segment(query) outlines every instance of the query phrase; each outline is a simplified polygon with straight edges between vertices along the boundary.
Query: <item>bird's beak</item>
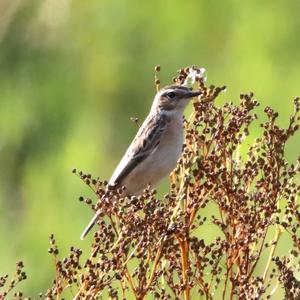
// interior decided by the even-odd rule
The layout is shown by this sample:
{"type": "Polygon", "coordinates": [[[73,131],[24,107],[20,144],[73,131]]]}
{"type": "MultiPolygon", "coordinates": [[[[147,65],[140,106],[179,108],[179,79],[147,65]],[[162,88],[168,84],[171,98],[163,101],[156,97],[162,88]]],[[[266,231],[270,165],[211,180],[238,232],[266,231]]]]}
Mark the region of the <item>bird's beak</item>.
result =
{"type": "Polygon", "coordinates": [[[187,92],[184,96],[184,98],[191,98],[199,96],[201,93],[200,91],[189,91],[191,92],[187,92]]]}

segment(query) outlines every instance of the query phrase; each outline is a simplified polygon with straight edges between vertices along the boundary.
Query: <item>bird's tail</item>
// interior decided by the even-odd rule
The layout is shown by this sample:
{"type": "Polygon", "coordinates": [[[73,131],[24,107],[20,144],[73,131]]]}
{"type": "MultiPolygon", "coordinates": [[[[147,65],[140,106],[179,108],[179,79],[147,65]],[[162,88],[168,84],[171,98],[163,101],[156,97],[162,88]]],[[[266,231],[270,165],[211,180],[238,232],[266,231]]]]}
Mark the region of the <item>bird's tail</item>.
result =
{"type": "Polygon", "coordinates": [[[99,212],[96,212],[95,216],[92,219],[85,229],[81,235],[81,240],[85,240],[84,239],[86,236],[90,231],[96,223],[99,216],[99,212]]]}

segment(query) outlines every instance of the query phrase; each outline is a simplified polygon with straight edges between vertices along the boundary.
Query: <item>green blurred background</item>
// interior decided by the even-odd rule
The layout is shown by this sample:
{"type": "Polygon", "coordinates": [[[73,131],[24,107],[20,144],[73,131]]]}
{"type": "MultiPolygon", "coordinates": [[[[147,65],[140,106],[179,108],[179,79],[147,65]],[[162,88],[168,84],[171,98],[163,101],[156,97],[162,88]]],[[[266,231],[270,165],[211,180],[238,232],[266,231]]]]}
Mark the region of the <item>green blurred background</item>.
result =
{"type": "MultiPolygon", "coordinates": [[[[169,83],[176,70],[183,66],[194,64],[207,68],[208,83],[228,86],[227,93],[223,94],[222,101],[231,100],[236,101],[240,92],[254,91],[262,106],[270,105],[280,112],[280,123],[286,125],[293,107],[291,102],[295,96],[300,95],[300,1],[219,1],[199,0],[131,1],[109,0],[96,1],[48,0],[0,0],[0,274],[13,273],[15,261],[24,260],[29,279],[19,288],[33,296],[49,287],[54,272],[54,266],[47,252],[49,233],[54,233],[64,255],[71,244],[87,250],[89,242],[78,240],[91,215],[90,210],[77,201],[79,195],[89,195],[87,187],[71,173],[73,166],[108,180],[137,127],[128,119],[132,116],[144,118],[147,113],[155,91],[153,67],[158,63],[163,67],[160,77],[164,85],[169,83]]],[[[299,153],[299,134],[288,144],[287,157],[291,162],[299,153]]],[[[160,187],[160,192],[166,191],[166,183],[160,187]]]]}

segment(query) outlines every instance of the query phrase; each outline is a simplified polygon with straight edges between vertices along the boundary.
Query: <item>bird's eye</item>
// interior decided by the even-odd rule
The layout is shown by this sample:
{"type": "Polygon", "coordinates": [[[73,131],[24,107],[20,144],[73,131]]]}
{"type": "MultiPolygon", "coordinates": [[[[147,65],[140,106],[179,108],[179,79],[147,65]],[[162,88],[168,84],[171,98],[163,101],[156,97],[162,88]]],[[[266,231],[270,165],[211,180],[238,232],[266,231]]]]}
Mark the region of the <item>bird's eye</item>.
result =
{"type": "Polygon", "coordinates": [[[170,92],[167,94],[168,98],[174,98],[176,96],[174,92],[170,92]]]}

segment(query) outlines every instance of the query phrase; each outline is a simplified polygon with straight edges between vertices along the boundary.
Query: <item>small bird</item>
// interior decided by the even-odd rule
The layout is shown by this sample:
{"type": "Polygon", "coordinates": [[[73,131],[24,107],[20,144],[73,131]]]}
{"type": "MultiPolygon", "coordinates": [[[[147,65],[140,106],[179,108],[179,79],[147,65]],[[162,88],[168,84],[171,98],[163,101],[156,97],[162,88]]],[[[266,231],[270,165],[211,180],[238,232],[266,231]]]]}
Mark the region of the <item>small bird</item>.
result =
{"type": "MultiPolygon", "coordinates": [[[[110,188],[126,187],[126,195],[138,195],[149,185],[153,186],[170,173],[174,169],[182,151],[183,145],[183,112],[190,99],[199,95],[201,91],[193,91],[188,87],[177,85],[171,85],[163,88],[158,91],[154,99],[150,112],[140,128],[125,154],[118,165],[111,178],[108,184],[110,188]]],[[[98,220],[98,213],[97,212],[80,237],[83,240],[98,220]]]]}

